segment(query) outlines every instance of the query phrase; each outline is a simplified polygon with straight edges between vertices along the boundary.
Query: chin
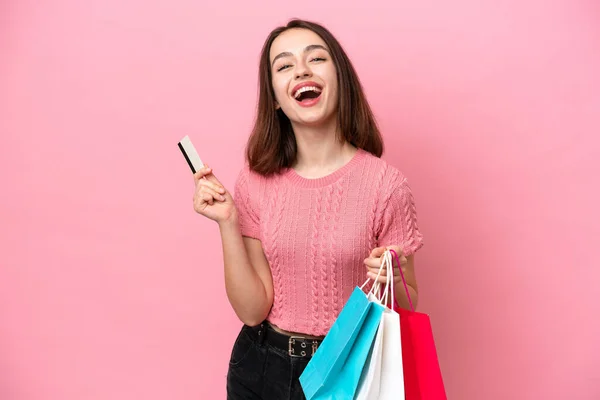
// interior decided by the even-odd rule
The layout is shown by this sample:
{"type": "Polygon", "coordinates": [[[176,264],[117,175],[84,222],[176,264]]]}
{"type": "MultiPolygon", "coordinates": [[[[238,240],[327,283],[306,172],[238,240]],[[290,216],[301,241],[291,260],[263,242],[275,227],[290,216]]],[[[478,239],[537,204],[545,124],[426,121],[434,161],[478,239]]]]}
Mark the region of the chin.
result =
{"type": "Polygon", "coordinates": [[[317,119],[302,119],[294,121],[294,125],[314,128],[323,127],[327,125],[328,120],[323,118],[319,118],[317,119]]]}
{"type": "Polygon", "coordinates": [[[327,122],[327,118],[326,118],[322,115],[315,115],[313,116],[305,116],[301,117],[296,121],[295,122],[302,125],[315,126],[322,125],[326,123],[327,122]]]}
{"type": "Polygon", "coordinates": [[[316,127],[328,124],[333,120],[334,116],[333,114],[324,112],[324,110],[302,110],[296,113],[296,117],[292,122],[296,124],[301,125],[307,126],[316,127]]]}

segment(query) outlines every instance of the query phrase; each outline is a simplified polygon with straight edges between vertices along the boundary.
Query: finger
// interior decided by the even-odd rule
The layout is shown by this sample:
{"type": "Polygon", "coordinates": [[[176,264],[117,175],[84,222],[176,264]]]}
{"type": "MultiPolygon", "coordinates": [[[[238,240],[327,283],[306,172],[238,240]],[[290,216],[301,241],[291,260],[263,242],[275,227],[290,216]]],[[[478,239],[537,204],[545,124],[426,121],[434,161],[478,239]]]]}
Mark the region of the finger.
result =
{"type": "Polygon", "coordinates": [[[381,266],[381,258],[379,258],[369,257],[364,260],[364,264],[370,267],[375,268],[380,268],[381,266]]]}
{"type": "Polygon", "coordinates": [[[408,261],[406,257],[402,256],[399,256],[399,258],[397,261],[395,257],[393,259],[393,263],[394,267],[398,268],[398,261],[400,262],[400,266],[405,265],[406,265],[408,261]]]}
{"type": "Polygon", "coordinates": [[[210,205],[213,205],[214,203],[214,198],[210,193],[204,192],[200,194],[200,197],[202,201],[210,205]]]}
{"type": "Polygon", "coordinates": [[[206,179],[205,179],[198,181],[198,185],[204,186],[209,188],[218,193],[223,194],[225,193],[225,188],[222,186],[206,179]]]}
{"type": "Polygon", "coordinates": [[[223,186],[221,183],[214,174],[213,170],[206,163],[205,167],[209,168],[210,172],[209,173],[205,175],[206,179],[213,183],[218,185],[223,186]]]}
{"type": "Polygon", "coordinates": [[[372,280],[376,282],[379,282],[385,284],[387,283],[386,277],[380,275],[378,278],[377,275],[370,272],[368,274],[367,272],[367,277],[372,280]]]}
{"type": "Polygon", "coordinates": [[[200,189],[200,194],[201,194],[203,199],[204,199],[208,198],[205,196],[209,195],[211,199],[222,201],[225,201],[225,197],[216,191],[211,188],[204,186],[200,189]]]}
{"type": "Polygon", "coordinates": [[[195,173],[194,174],[194,180],[197,182],[204,177],[211,173],[212,173],[212,169],[205,165],[204,167],[199,170],[195,173]]]}
{"type": "MultiPolygon", "coordinates": [[[[367,268],[367,273],[371,273],[375,275],[375,276],[378,274],[383,277],[387,276],[387,269],[382,269],[380,273],[378,267],[374,268],[366,266],[366,270],[367,268]]],[[[400,275],[399,268],[395,267],[392,270],[392,275],[396,277],[400,275]]],[[[402,268],[402,272],[404,273],[406,272],[406,268],[402,268]]]]}
{"type": "MultiPolygon", "coordinates": [[[[403,257],[403,252],[400,246],[394,245],[392,246],[388,246],[387,249],[392,250],[396,253],[399,258],[402,257],[403,257]]],[[[392,252],[392,256],[394,256],[393,254],[392,252]]]]}
{"type": "Polygon", "coordinates": [[[387,270],[385,269],[381,269],[381,272],[380,270],[377,266],[376,268],[367,267],[367,271],[368,273],[372,273],[375,275],[379,274],[381,276],[386,276],[387,274],[387,270]]]}
{"type": "Polygon", "coordinates": [[[406,268],[402,268],[401,271],[403,272],[400,272],[400,269],[396,268],[394,268],[394,276],[396,281],[402,281],[402,276],[406,274],[406,268]]]}
{"type": "Polygon", "coordinates": [[[378,247],[373,249],[370,255],[370,257],[374,257],[376,258],[382,256],[386,249],[385,247],[378,247]]]}

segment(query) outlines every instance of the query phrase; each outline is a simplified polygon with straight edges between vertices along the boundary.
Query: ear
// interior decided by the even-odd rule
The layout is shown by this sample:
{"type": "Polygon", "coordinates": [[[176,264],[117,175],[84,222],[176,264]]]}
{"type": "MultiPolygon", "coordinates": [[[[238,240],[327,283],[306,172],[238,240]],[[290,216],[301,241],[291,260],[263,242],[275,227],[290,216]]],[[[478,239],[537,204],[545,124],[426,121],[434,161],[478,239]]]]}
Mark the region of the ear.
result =
{"type": "Polygon", "coordinates": [[[275,109],[277,110],[281,108],[278,102],[276,100],[275,102],[275,109]]]}

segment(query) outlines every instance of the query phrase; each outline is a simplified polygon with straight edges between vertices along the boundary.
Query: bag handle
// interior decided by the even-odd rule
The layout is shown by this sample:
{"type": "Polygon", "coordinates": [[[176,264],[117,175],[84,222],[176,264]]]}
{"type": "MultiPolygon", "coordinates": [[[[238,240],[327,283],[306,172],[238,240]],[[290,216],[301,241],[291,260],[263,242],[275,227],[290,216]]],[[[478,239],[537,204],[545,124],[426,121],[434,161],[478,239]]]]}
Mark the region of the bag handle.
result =
{"type": "MultiPolygon", "coordinates": [[[[388,307],[388,302],[390,290],[389,289],[391,284],[391,292],[392,298],[389,307],[392,310],[395,298],[394,286],[393,273],[393,261],[391,257],[391,253],[386,250],[382,256],[382,267],[385,263],[386,269],[386,283],[383,294],[381,297],[381,301],[388,307]]],[[[378,281],[377,284],[379,289],[381,285],[378,281]]]]}
{"type": "MultiPolygon", "coordinates": [[[[377,296],[376,292],[375,294],[375,289],[379,289],[380,284],[377,280],[381,275],[381,273],[383,269],[383,262],[379,269],[378,273],[370,290],[366,293],[367,295],[371,293],[379,300],[381,301],[381,298],[377,296]]],[[[364,287],[373,279],[367,278],[365,282],[360,286],[360,289],[364,291],[364,287]]]]}
{"type": "Polygon", "coordinates": [[[385,294],[383,295],[386,307],[388,303],[388,294],[390,293],[392,294],[390,304],[390,310],[394,310],[394,305],[396,301],[396,293],[394,290],[394,260],[392,259],[392,255],[388,250],[384,254],[384,262],[387,261],[386,264],[387,267],[385,279],[385,294]],[[390,285],[392,289],[391,292],[389,291],[390,285]]]}
{"type": "MultiPolygon", "coordinates": [[[[415,311],[407,284],[403,273],[398,255],[393,249],[387,249],[382,256],[382,262],[374,283],[371,289],[367,294],[379,290],[381,285],[377,280],[380,276],[385,264],[386,272],[386,281],[385,292],[382,297],[375,296],[387,306],[388,294],[388,290],[391,282],[392,300],[390,304],[390,309],[393,309],[394,304],[397,304],[395,297],[393,273],[393,260],[390,260],[391,254],[393,254],[398,264],[400,274],[411,310],[413,312],[415,311]]],[[[372,279],[367,279],[360,288],[363,290],[366,285],[372,279]]]]}
{"type": "MultiPolygon", "coordinates": [[[[389,289],[391,284],[391,292],[392,298],[390,303],[389,301],[389,308],[393,309],[395,298],[393,271],[393,262],[391,254],[389,251],[385,251],[381,257],[381,262],[378,273],[370,290],[366,295],[373,294],[376,299],[386,306],[388,306],[389,293],[390,293],[389,289]],[[384,268],[386,272],[386,283],[382,294],[381,286],[383,285],[378,280],[384,268]]],[[[361,291],[371,279],[369,277],[361,287],[361,291]]]]}
{"type": "MultiPolygon", "coordinates": [[[[367,295],[372,294],[380,302],[386,306],[388,306],[388,295],[390,283],[392,287],[392,296],[396,295],[393,289],[394,282],[393,279],[393,261],[390,254],[387,250],[381,257],[381,263],[377,275],[374,280],[369,277],[361,287],[362,291],[368,282],[373,280],[374,282],[367,295]],[[382,284],[378,280],[384,268],[386,272],[386,285],[383,294],[381,288],[382,284]]],[[[393,305],[394,297],[388,308],[393,309],[393,305]]]]}
{"type": "MultiPolygon", "coordinates": [[[[388,249],[389,252],[393,253],[397,262],[402,281],[405,289],[411,310],[413,312],[415,311],[411,298],[409,291],[404,275],[402,271],[401,264],[397,253],[392,249],[388,249]]],[[[393,269],[393,264],[392,267],[393,269]]]]}

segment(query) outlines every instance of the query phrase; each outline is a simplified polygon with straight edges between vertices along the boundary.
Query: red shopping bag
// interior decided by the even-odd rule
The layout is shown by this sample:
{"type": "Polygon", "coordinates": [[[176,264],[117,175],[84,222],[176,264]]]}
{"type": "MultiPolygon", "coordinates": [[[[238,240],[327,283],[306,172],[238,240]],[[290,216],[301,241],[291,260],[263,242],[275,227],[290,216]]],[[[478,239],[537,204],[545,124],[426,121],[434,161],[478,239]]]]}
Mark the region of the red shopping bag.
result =
{"type": "MultiPolygon", "coordinates": [[[[401,309],[396,302],[393,309],[400,315],[400,322],[403,368],[405,391],[405,400],[447,400],[446,394],[429,316],[415,311],[411,301],[409,292],[400,268],[400,272],[410,304],[411,310],[401,309]]],[[[395,251],[389,250],[395,256],[399,266],[398,256],[395,251]]]]}

